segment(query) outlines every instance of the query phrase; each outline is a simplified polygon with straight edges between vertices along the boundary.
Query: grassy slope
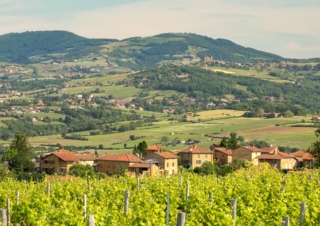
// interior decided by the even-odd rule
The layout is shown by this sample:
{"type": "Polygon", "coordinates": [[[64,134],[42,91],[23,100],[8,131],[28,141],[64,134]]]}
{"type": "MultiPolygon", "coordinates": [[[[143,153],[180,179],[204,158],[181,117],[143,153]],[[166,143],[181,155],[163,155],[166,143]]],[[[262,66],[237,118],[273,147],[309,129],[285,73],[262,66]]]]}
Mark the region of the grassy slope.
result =
{"type": "MultiPolygon", "coordinates": [[[[85,146],[92,145],[97,146],[102,143],[106,147],[118,148],[124,152],[132,151],[123,149],[124,142],[128,144],[128,148],[138,144],[140,141],[144,140],[150,145],[154,143],[159,143],[162,136],[168,136],[172,140],[176,137],[187,140],[188,138],[201,140],[202,142],[200,146],[207,148],[214,142],[220,141],[217,139],[212,140],[204,135],[218,133],[228,134],[231,132],[237,132],[250,130],[260,128],[271,127],[277,124],[284,125],[290,123],[295,123],[301,121],[300,117],[286,119],[286,118],[269,119],[257,118],[247,118],[237,117],[225,118],[226,114],[222,115],[221,110],[218,114],[217,112],[212,112],[212,115],[207,117],[215,118],[213,120],[199,123],[183,122],[176,122],[162,121],[151,126],[140,127],[135,130],[126,132],[93,136],[89,136],[87,131],[79,134],[85,135],[90,139],[87,141],[69,140],[61,139],[61,135],[37,137],[31,138],[30,141],[33,145],[48,144],[54,144],[59,143],[63,145],[85,146]],[[139,136],[146,136],[145,138],[133,141],[128,138],[132,134],[139,136]],[[174,135],[170,135],[173,131],[174,135]]],[[[244,135],[245,139],[248,141],[255,139],[260,139],[265,140],[275,145],[297,147],[305,150],[316,138],[312,128],[310,130],[303,132],[290,131],[285,133],[281,133],[263,132],[255,134],[250,134],[244,135]]],[[[184,147],[183,145],[175,146],[168,148],[178,150],[184,147]]],[[[115,150],[111,152],[119,152],[119,150],[115,150]]],[[[9,142],[0,142],[4,144],[9,142]]]]}

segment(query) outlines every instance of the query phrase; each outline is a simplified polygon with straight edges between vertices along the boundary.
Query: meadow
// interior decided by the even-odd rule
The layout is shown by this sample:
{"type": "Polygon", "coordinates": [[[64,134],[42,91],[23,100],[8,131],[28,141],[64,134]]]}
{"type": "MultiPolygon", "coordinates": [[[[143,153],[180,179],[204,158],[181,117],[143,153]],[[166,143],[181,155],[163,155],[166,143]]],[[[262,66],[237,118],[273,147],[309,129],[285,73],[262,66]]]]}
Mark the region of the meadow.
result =
{"type": "MultiPolygon", "coordinates": [[[[200,146],[205,148],[209,148],[213,142],[219,142],[223,136],[229,136],[230,132],[235,132],[244,137],[247,142],[254,140],[264,140],[274,145],[296,147],[300,149],[307,149],[316,139],[314,132],[316,128],[312,127],[290,127],[290,125],[294,125],[301,122],[302,117],[265,119],[267,118],[247,118],[239,117],[241,112],[230,111],[226,110],[212,110],[214,111],[199,112],[195,119],[200,118],[202,121],[195,120],[192,122],[182,122],[167,120],[173,116],[168,117],[161,113],[154,113],[148,112],[147,115],[154,114],[160,121],[148,126],[138,127],[134,130],[124,132],[99,135],[89,135],[89,132],[81,132],[76,134],[87,137],[88,141],[64,139],[59,135],[31,137],[30,141],[32,145],[37,146],[44,144],[60,144],[66,146],[75,146],[80,147],[89,146],[93,146],[97,148],[101,144],[106,148],[111,148],[115,150],[101,150],[101,152],[130,153],[133,147],[143,140],[149,145],[156,143],[161,143],[161,139],[164,135],[169,138],[170,142],[175,139],[185,140],[192,139],[201,141],[200,146]],[[130,140],[130,135],[134,135],[142,138],[135,140],[130,140]],[[127,149],[123,148],[126,143],[127,149]]],[[[180,144],[175,146],[171,145],[166,147],[171,150],[180,150],[186,146],[180,144]]],[[[138,114],[144,115],[146,111],[137,111],[138,114]]],[[[113,124],[118,127],[125,122],[113,124]]],[[[10,141],[1,141],[1,143],[6,144],[10,141]]],[[[178,118],[181,116],[174,116],[178,118]]]]}

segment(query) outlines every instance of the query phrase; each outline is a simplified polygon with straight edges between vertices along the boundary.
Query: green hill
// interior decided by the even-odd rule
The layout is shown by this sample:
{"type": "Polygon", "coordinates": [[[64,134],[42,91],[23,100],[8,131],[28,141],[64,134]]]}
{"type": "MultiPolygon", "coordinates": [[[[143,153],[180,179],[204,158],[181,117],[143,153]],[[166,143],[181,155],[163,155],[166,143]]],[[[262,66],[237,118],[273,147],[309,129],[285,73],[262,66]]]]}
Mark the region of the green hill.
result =
{"type": "Polygon", "coordinates": [[[284,60],[283,58],[277,55],[256,50],[238,45],[228,40],[222,39],[214,39],[204,36],[187,33],[168,33],[145,38],[137,37],[128,38],[121,41],[113,39],[90,39],[82,37],[66,31],[37,31],[35,32],[13,33],[0,36],[0,61],[4,61],[20,63],[29,63],[55,59],[71,60],[80,59],[90,54],[96,56],[102,56],[110,63],[121,67],[133,69],[139,69],[145,67],[151,67],[161,63],[174,62],[185,64],[196,62],[207,56],[212,56],[214,59],[241,63],[248,62],[284,60]],[[117,45],[112,45],[117,41],[117,45]]]}
{"type": "Polygon", "coordinates": [[[35,56],[57,53],[71,53],[93,47],[98,46],[112,42],[117,41],[112,39],[88,39],[74,34],[70,32],[62,31],[34,31],[36,32],[12,33],[0,36],[0,61],[4,61],[20,63],[30,63],[30,57],[35,56]]]}
{"type": "Polygon", "coordinates": [[[139,37],[126,39],[121,41],[117,48],[112,48],[107,54],[114,62],[123,67],[128,67],[132,69],[138,69],[142,67],[151,67],[159,64],[168,62],[187,63],[198,61],[207,56],[211,56],[215,59],[231,62],[237,62],[242,63],[246,62],[269,61],[279,61],[285,59],[277,55],[248,48],[238,45],[228,40],[222,39],[214,39],[207,37],[194,34],[178,33],[169,33],[167,34],[162,34],[151,37],[141,38],[139,37]]]}

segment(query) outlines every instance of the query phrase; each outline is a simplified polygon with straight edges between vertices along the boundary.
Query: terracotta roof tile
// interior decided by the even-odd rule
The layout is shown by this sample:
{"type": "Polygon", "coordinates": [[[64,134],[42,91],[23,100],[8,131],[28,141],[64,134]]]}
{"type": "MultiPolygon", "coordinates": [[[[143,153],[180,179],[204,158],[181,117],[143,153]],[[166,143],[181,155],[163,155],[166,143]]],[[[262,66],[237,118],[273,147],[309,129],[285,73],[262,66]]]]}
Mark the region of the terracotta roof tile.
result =
{"type": "Polygon", "coordinates": [[[77,161],[80,159],[74,154],[76,153],[70,152],[60,152],[59,151],[51,153],[64,161],[77,161]]]}
{"type": "Polygon", "coordinates": [[[148,147],[146,150],[149,151],[157,151],[161,149],[162,147],[163,149],[163,147],[157,144],[153,144],[153,145],[148,147]]]}
{"type": "Polygon", "coordinates": [[[253,152],[262,152],[262,150],[253,146],[242,146],[245,148],[253,152]]]}
{"type": "Polygon", "coordinates": [[[194,145],[192,146],[188,146],[180,151],[179,153],[188,153],[203,154],[213,154],[213,152],[202,148],[197,146],[198,145],[194,145]]]}
{"type": "Polygon", "coordinates": [[[169,159],[178,159],[179,157],[175,155],[168,152],[156,152],[154,153],[164,158],[169,159]]]}
{"type": "Polygon", "coordinates": [[[152,164],[146,163],[135,163],[131,165],[130,164],[129,168],[149,168],[153,165],[152,164]]]}
{"type": "Polygon", "coordinates": [[[96,157],[92,154],[76,154],[76,156],[77,156],[79,160],[87,160],[88,161],[96,159],[94,158],[96,157]]]}
{"type": "Polygon", "coordinates": [[[117,161],[134,162],[142,162],[142,159],[136,156],[137,155],[129,154],[106,154],[102,156],[101,156],[95,160],[102,160],[117,161]]]}
{"type": "Polygon", "coordinates": [[[289,154],[282,152],[278,152],[275,154],[264,154],[257,157],[257,159],[276,159],[278,160],[286,158],[295,158],[295,156],[291,154],[289,154]]]}
{"type": "Polygon", "coordinates": [[[223,153],[227,155],[232,155],[232,151],[230,150],[225,149],[227,148],[214,148],[214,151],[218,151],[223,153]]]}
{"type": "Polygon", "coordinates": [[[273,151],[278,150],[278,147],[276,146],[271,146],[267,147],[261,148],[261,152],[269,153],[273,151]]]}
{"type": "Polygon", "coordinates": [[[302,150],[300,150],[291,154],[298,158],[301,158],[303,160],[314,160],[314,157],[309,153],[302,150]]]}

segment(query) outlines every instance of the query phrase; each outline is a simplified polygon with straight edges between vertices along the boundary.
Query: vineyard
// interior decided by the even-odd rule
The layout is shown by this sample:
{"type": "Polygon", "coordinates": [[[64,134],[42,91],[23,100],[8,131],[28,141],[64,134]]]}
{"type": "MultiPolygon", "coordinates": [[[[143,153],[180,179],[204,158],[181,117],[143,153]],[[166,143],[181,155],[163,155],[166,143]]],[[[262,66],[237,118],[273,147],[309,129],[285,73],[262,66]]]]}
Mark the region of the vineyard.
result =
{"type": "Polygon", "coordinates": [[[98,180],[93,179],[53,180],[36,183],[29,182],[5,181],[0,182],[0,208],[7,209],[9,214],[10,225],[37,225],[41,226],[68,225],[88,225],[89,215],[94,215],[95,225],[119,225],[123,226],[130,225],[176,225],[178,212],[186,212],[185,225],[234,225],[232,215],[231,200],[237,200],[235,225],[281,225],[283,216],[289,216],[291,225],[301,225],[300,207],[302,202],[306,202],[307,206],[302,225],[320,225],[320,209],[319,204],[320,192],[318,171],[284,175],[270,168],[266,165],[262,165],[259,169],[240,170],[220,179],[215,176],[202,176],[186,173],[168,178],[144,178],[138,179],[129,177],[98,180]],[[128,201],[125,205],[125,194],[127,190],[128,201]],[[168,192],[170,196],[170,202],[167,202],[168,192]],[[7,208],[9,198],[11,205],[7,208]]]}

